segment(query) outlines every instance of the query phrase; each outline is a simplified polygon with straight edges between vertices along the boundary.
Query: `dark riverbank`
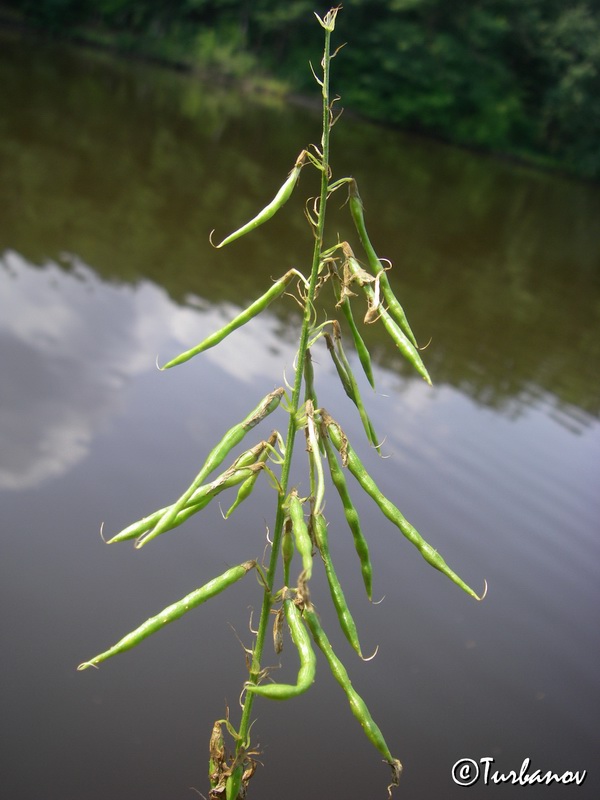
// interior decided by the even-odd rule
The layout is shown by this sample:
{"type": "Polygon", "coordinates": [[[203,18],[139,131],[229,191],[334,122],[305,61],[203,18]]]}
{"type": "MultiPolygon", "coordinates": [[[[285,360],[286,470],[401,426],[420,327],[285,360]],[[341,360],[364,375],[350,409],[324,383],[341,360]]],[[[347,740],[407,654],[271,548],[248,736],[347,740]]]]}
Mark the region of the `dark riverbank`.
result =
{"type": "MultiPolygon", "coordinates": [[[[439,0],[384,1],[374,4],[347,0],[338,25],[339,41],[350,43],[336,63],[336,86],[346,109],[366,119],[474,149],[516,159],[593,181],[600,178],[600,35],[598,0],[583,0],[570,8],[551,0],[525,4],[509,0],[453,3],[451,10],[439,0]]],[[[314,23],[312,3],[302,1],[274,11],[272,1],[260,0],[252,4],[214,0],[200,4],[187,0],[167,7],[143,0],[115,0],[93,3],[88,0],[6,0],[0,4],[0,22],[35,29],[47,35],[110,50],[202,74],[212,82],[239,82],[244,90],[300,95],[312,92],[312,77],[307,65],[319,55],[318,27],[314,23]]]]}

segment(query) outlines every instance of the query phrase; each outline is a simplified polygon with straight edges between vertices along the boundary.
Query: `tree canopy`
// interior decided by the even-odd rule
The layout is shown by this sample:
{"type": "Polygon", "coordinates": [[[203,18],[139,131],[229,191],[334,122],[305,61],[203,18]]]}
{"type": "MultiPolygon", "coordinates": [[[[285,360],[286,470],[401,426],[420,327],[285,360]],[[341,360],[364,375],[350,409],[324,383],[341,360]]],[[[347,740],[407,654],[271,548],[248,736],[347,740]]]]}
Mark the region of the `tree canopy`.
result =
{"type": "MultiPolygon", "coordinates": [[[[336,64],[336,86],[346,107],[369,118],[471,146],[524,157],[563,168],[586,178],[600,178],[600,0],[411,0],[346,0],[337,31],[352,44],[336,64]]],[[[312,78],[306,63],[318,52],[312,11],[322,14],[329,6],[309,0],[287,0],[286,4],[265,0],[181,0],[164,4],[148,0],[14,0],[3,3],[56,34],[87,28],[111,37],[114,45],[182,63],[208,65],[240,77],[260,67],[287,81],[294,91],[308,90],[312,78]]]]}

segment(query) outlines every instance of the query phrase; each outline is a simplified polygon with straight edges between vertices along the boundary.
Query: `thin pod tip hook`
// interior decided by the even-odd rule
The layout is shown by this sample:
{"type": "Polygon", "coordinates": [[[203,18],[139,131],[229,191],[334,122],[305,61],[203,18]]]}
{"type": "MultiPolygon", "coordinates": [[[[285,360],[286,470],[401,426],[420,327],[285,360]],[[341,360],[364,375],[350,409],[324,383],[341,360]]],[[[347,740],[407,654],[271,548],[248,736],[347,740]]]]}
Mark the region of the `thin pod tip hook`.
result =
{"type": "Polygon", "coordinates": [[[364,657],[361,652],[359,655],[363,662],[368,662],[374,659],[376,656],[379,650],[379,645],[377,645],[372,655],[368,657],[364,657]]]}
{"type": "Polygon", "coordinates": [[[138,550],[142,548],[146,542],[147,534],[145,534],[136,539],[134,543],[134,549],[138,550]]]}
{"type": "Polygon", "coordinates": [[[270,531],[268,525],[265,524],[266,534],[266,539],[268,543],[271,547],[273,546],[273,542],[271,538],[270,537],[270,531]]]}
{"type": "Polygon", "coordinates": [[[252,627],[252,623],[253,619],[254,609],[252,606],[248,606],[248,607],[250,611],[250,616],[249,620],[248,625],[250,632],[254,635],[258,635],[258,630],[254,630],[252,627]]]}
{"type": "Polygon", "coordinates": [[[293,387],[288,381],[286,375],[285,367],[284,366],[283,375],[283,380],[285,384],[289,391],[293,391],[293,387]]]}
{"type": "MultiPolygon", "coordinates": [[[[261,563],[263,570],[268,569],[267,564],[267,552],[270,546],[272,548],[272,543],[269,538],[268,533],[268,527],[267,530],[267,541],[264,546],[262,558],[261,563]]],[[[266,584],[263,583],[263,588],[267,588],[266,584]]],[[[260,579],[258,583],[261,583],[260,579]]]]}
{"type": "Polygon", "coordinates": [[[391,454],[385,455],[380,451],[387,439],[387,436],[384,436],[382,440],[378,443],[372,442],[370,443],[374,448],[378,454],[382,459],[386,459],[391,457],[391,454]]]}
{"type": "Polygon", "coordinates": [[[93,663],[92,661],[87,661],[89,662],[83,662],[77,666],[77,671],[82,671],[90,667],[91,667],[98,670],[99,669],[98,665],[93,663]]]}
{"type": "Polygon", "coordinates": [[[484,579],[484,589],[482,595],[477,597],[478,601],[483,601],[487,594],[488,590],[488,584],[486,579],[484,579]]]}

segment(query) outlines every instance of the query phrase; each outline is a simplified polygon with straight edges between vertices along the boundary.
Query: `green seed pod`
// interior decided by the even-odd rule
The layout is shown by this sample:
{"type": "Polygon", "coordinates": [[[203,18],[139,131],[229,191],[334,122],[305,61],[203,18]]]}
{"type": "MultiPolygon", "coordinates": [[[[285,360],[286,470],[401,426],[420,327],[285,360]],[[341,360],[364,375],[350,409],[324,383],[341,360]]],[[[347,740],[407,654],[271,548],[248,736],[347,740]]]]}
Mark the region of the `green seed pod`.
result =
{"type": "Polygon", "coordinates": [[[384,514],[419,551],[426,561],[444,574],[468,594],[478,600],[482,599],[454,572],[450,569],[439,553],[426,542],[420,534],[405,518],[393,503],[384,496],[364,467],[337,423],[322,410],[322,415],[327,427],[328,433],[335,447],[342,455],[343,461],[364,490],[376,503],[384,514]]]}
{"type": "Polygon", "coordinates": [[[362,659],[362,654],[356,625],[349,609],[339,580],[333,566],[329,549],[327,530],[327,524],[322,514],[316,514],[311,517],[313,535],[325,567],[326,575],[333,603],[336,610],[340,626],[348,641],[362,659]]]}
{"type": "Polygon", "coordinates": [[[312,571],[312,544],[304,516],[301,502],[296,491],[294,489],[290,494],[288,499],[289,513],[291,521],[297,549],[302,559],[305,582],[311,579],[312,571]]]}
{"type": "Polygon", "coordinates": [[[412,343],[408,340],[403,332],[396,324],[387,311],[383,307],[379,307],[380,315],[382,322],[388,333],[404,357],[409,361],[428,384],[432,385],[431,379],[418,351],[413,347],[412,343]]]}
{"type": "Polygon", "coordinates": [[[372,368],[370,354],[362,337],[356,325],[352,312],[351,305],[349,300],[346,296],[339,304],[349,326],[357,353],[364,372],[369,382],[373,389],[375,388],[374,378],[372,368]]]}
{"type": "Polygon", "coordinates": [[[284,585],[288,586],[290,582],[290,568],[294,550],[294,544],[293,540],[291,519],[288,517],[285,522],[281,542],[281,548],[284,572],[284,585]]]}
{"type": "Polygon", "coordinates": [[[273,700],[283,700],[300,695],[309,689],[314,681],[316,669],[316,658],[306,629],[302,621],[299,609],[291,599],[285,598],[284,603],[284,611],[292,639],[298,651],[300,660],[300,667],[295,685],[274,683],[266,685],[258,685],[251,683],[246,684],[247,691],[273,700]]]}
{"type": "Polygon", "coordinates": [[[375,448],[379,450],[379,443],[372,424],[364,406],[358,387],[357,383],[343,349],[341,341],[341,332],[338,322],[334,321],[333,326],[335,341],[335,346],[331,337],[325,333],[324,337],[329,351],[345,391],[347,395],[357,407],[368,439],[375,448]]]}
{"type": "Polygon", "coordinates": [[[304,365],[305,391],[305,400],[312,400],[314,408],[318,406],[314,386],[314,369],[310,350],[307,347],[304,365]]]}
{"type": "Polygon", "coordinates": [[[227,778],[226,785],[226,800],[238,800],[238,798],[242,782],[243,766],[240,764],[233,768],[231,775],[227,778]]]}
{"type": "Polygon", "coordinates": [[[345,392],[348,397],[354,401],[352,390],[351,383],[335,349],[332,338],[329,334],[325,333],[324,336],[327,347],[345,392]]]}
{"type": "Polygon", "coordinates": [[[349,182],[349,203],[350,211],[362,245],[367,257],[369,265],[375,276],[379,276],[380,283],[384,298],[390,309],[392,315],[413,345],[417,349],[417,343],[402,307],[394,294],[382,264],[373,247],[368,236],[364,220],[364,208],[358,190],[356,182],[353,180],[349,182]]]}
{"type": "Polygon", "coordinates": [[[372,600],[372,566],[367,542],[362,530],[359,517],[351,499],[343,472],[337,460],[334,450],[328,437],[322,435],[321,440],[324,445],[332,481],[341,499],[345,517],[353,537],[355,549],[359,558],[362,576],[368,598],[372,600]]]}
{"type": "Polygon", "coordinates": [[[77,669],[81,671],[98,664],[113,656],[131,649],[167,624],[178,619],[192,609],[200,605],[223,591],[234,583],[238,581],[251,569],[256,566],[256,561],[249,561],[230,569],[184,597],[179,601],[165,608],[158,614],[150,618],[140,626],[128,634],[106,651],[79,665],[77,669]]]}
{"type": "Polygon", "coordinates": [[[398,780],[402,767],[401,762],[393,757],[380,729],[374,721],[364,701],[353,687],[347,672],[341,661],[336,656],[315,612],[312,607],[304,607],[304,618],[310,630],[315,642],[326,658],[330,667],[332,674],[347,696],[351,710],[363,729],[367,737],[391,767],[393,774],[393,786],[398,785],[398,780]]]}
{"type": "Polygon", "coordinates": [[[273,636],[274,652],[278,655],[283,651],[283,632],[282,628],[283,624],[284,611],[282,606],[275,614],[273,629],[273,636]]]}
{"type": "Polygon", "coordinates": [[[199,344],[176,357],[163,366],[160,370],[165,370],[188,361],[193,357],[217,345],[236,329],[240,328],[265,309],[277,298],[282,294],[293,276],[300,274],[295,270],[289,270],[284,276],[279,279],[258,299],[221,329],[205,339],[199,344]]]}
{"type": "MultiPolygon", "coordinates": [[[[218,476],[214,481],[202,485],[194,492],[183,510],[177,514],[170,529],[183,524],[188,518],[208,505],[219,493],[248,479],[253,473],[252,466],[256,461],[265,448],[265,442],[261,442],[240,455],[232,466],[218,476]]],[[[111,544],[138,538],[152,529],[171,507],[171,506],[160,509],[123,529],[106,543],[111,544]]]]}
{"type": "Polygon", "coordinates": [[[244,437],[251,429],[277,408],[285,391],[282,387],[267,395],[251,413],[241,422],[231,428],[209,454],[204,465],[191,485],[160,519],[153,530],[144,537],[143,541],[135,546],[141,546],[170,528],[173,521],[188,502],[208,475],[221,464],[228,454],[244,437]]]}
{"type": "Polygon", "coordinates": [[[259,475],[268,459],[269,453],[275,444],[277,436],[277,432],[273,432],[268,441],[263,443],[263,448],[256,461],[253,466],[252,473],[244,481],[238,492],[234,502],[225,515],[226,520],[242,502],[249,497],[253,490],[259,475]]]}
{"type": "Polygon", "coordinates": [[[360,285],[366,295],[369,302],[369,309],[368,316],[373,316],[373,322],[376,317],[381,318],[384,327],[402,354],[424,379],[431,386],[431,380],[419,353],[403,332],[378,300],[375,293],[370,284],[361,277],[364,272],[353,257],[349,257],[346,262],[351,273],[360,285]]]}
{"type": "Polygon", "coordinates": [[[252,219],[237,230],[228,236],[215,247],[220,248],[239,238],[255,229],[270,219],[289,199],[298,180],[301,169],[305,162],[307,156],[306,151],[302,151],[286,180],[270,203],[252,219]]]}

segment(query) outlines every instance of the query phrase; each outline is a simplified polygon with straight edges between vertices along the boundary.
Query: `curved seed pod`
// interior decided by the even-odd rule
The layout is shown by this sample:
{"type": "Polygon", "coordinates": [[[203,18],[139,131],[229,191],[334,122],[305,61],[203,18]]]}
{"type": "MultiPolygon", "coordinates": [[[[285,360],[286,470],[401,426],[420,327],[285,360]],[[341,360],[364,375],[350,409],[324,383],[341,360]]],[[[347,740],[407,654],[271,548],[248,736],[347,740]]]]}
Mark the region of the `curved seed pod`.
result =
{"type": "Polygon", "coordinates": [[[368,598],[372,601],[372,565],[370,559],[368,544],[362,531],[358,514],[352,502],[343,471],[339,465],[333,448],[327,436],[322,436],[321,440],[324,445],[330,472],[334,486],[337,490],[341,500],[345,517],[353,537],[355,549],[359,558],[362,576],[368,598]]]}
{"type": "Polygon", "coordinates": [[[315,612],[312,607],[304,607],[304,618],[318,647],[325,655],[333,675],[347,696],[351,710],[363,729],[367,737],[391,767],[393,776],[392,786],[397,786],[402,767],[401,762],[393,757],[380,729],[374,721],[364,701],[353,687],[347,672],[341,661],[336,656],[315,612]]]}
{"type": "Polygon", "coordinates": [[[231,428],[209,454],[204,465],[190,486],[161,518],[152,531],[145,536],[142,542],[135,546],[141,546],[170,528],[174,520],[209,474],[221,464],[233,447],[237,445],[251,429],[277,408],[285,391],[282,387],[267,395],[251,413],[241,422],[231,428]]]}
{"type": "Polygon", "coordinates": [[[229,569],[224,573],[210,581],[202,587],[195,590],[177,602],[167,607],[155,616],[149,619],[106,651],[79,665],[77,669],[81,671],[102,662],[111,657],[134,647],[149,636],[159,630],[167,624],[178,619],[190,610],[200,605],[221,592],[242,578],[251,569],[256,566],[256,561],[249,561],[229,569]]]}
{"type": "Polygon", "coordinates": [[[364,218],[364,208],[358,190],[356,181],[352,180],[349,184],[349,203],[350,211],[362,245],[374,275],[379,275],[382,292],[393,316],[412,344],[417,348],[417,343],[402,307],[393,292],[381,261],[378,257],[371,243],[367,233],[364,218]]]}
{"type": "Polygon", "coordinates": [[[250,232],[270,219],[289,199],[298,180],[301,169],[305,162],[307,156],[306,151],[302,151],[286,180],[270,203],[252,219],[237,230],[226,237],[215,247],[220,248],[250,232]]]}
{"type": "Polygon", "coordinates": [[[316,669],[316,657],[307,631],[303,623],[299,609],[292,600],[285,598],[284,603],[284,609],[286,618],[290,631],[292,639],[298,651],[300,659],[300,667],[295,685],[289,684],[279,684],[275,683],[261,686],[251,683],[246,684],[247,691],[270,699],[283,700],[297,696],[307,691],[314,681],[316,669]]]}
{"type": "Polygon", "coordinates": [[[188,361],[193,357],[217,345],[231,333],[245,324],[260,313],[282,294],[293,276],[298,274],[296,270],[291,269],[279,279],[261,296],[220,330],[212,334],[194,347],[182,353],[159,369],[165,370],[188,361]]]}
{"type": "Polygon", "coordinates": [[[304,516],[301,502],[296,491],[294,489],[290,494],[288,499],[289,507],[289,513],[291,521],[297,549],[302,559],[305,582],[311,579],[312,571],[312,544],[304,516]]]}
{"type": "Polygon", "coordinates": [[[333,603],[336,610],[340,626],[348,641],[362,659],[362,654],[356,625],[349,609],[339,580],[333,566],[329,549],[327,530],[327,524],[322,514],[315,514],[312,518],[312,529],[316,544],[324,564],[328,583],[333,603]]]}
{"type": "Polygon", "coordinates": [[[351,274],[361,286],[369,301],[369,310],[368,315],[379,316],[386,330],[402,354],[424,379],[431,386],[431,379],[418,351],[395,322],[377,298],[376,294],[369,284],[361,276],[364,272],[353,257],[349,257],[346,262],[351,274]]]}
{"type": "Polygon", "coordinates": [[[405,518],[396,506],[384,496],[364,467],[339,426],[326,412],[321,412],[329,435],[335,447],[342,455],[343,461],[364,490],[375,502],[384,514],[419,551],[425,560],[432,566],[440,571],[468,594],[478,600],[481,599],[446,563],[440,554],[425,541],[421,535],[405,518]]]}

